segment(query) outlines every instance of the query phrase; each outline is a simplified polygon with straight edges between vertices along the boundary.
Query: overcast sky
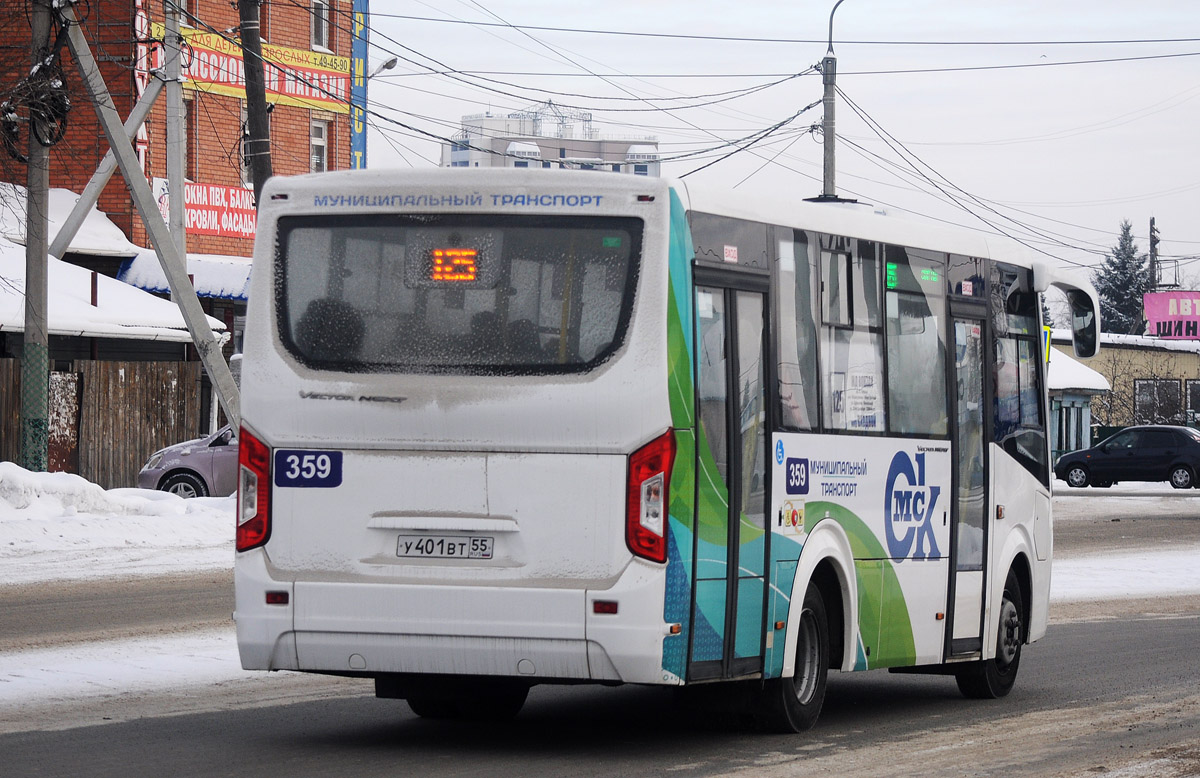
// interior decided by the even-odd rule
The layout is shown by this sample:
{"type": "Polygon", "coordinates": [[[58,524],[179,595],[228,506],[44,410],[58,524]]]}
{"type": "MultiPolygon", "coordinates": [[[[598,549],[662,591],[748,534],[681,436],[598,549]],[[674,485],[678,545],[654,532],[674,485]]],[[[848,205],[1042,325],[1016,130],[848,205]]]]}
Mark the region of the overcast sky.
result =
{"type": "MultiPolygon", "coordinates": [[[[1132,221],[1139,250],[1148,251],[1149,219],[1156,216],[1162,257],[1200,256],[1200,8],[1194,0],[1007,0],[844,0],[833,19],[839,86],[887,141],[839,95],[837,107],[837,188],[840,195],[1016,237],[1064,261],[1094,265],[1115,244],[1122,218],[1132,221]]],[[[427,167],[438,163],[438,144],[419,133],[450,137],[466,114],[522,110],[546,100],[593,114],[593,125],[604,135],[657,137],[663,157],[705,152],[664,166],[664,175],[681,176],[733,150],[724,144],[792,120],[752,146],[694,174],[694,179],[746,189],[811,196],[821,193],[822,146],[809,127],[823,118],[821,105],[791,118],[822,95],[821,76],[812,72],[745,95],[699,96],[760,87],[809,70],[825,55],[832,0],[714,2],[650,0],[568,4],[546,0],[397,0],[372,2],[372,63],[400,55],[400,64],[370,81],[370,107],[379,113],[369,136],[369,166],[427,167]],[[693,37],[673,38],[504,27],[508,25],[693,37]],[[465,72],[436,76],[430,69],[465,72]]],[[[1200,279],[1200,261],[1182,261],[1180,272],[1200,279]]]]}

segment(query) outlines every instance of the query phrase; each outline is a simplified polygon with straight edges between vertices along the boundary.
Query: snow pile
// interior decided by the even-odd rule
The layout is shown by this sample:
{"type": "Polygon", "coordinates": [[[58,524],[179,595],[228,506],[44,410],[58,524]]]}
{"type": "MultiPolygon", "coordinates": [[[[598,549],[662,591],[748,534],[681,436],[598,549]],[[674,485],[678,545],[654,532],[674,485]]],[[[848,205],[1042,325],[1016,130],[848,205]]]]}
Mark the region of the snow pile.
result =
{"type": "Polygon", "coordinates": [[[202,570],[226,570],[232,567],[236,497],[184,499],[169,493],[137,489],[106,490],[75,475],[64,473],[32,473],[10,462],[0,462],[0,566],[5,570],[4,583],[15,584],[64,579],[87,579],[121,575],[159,575],[202,570]]]}

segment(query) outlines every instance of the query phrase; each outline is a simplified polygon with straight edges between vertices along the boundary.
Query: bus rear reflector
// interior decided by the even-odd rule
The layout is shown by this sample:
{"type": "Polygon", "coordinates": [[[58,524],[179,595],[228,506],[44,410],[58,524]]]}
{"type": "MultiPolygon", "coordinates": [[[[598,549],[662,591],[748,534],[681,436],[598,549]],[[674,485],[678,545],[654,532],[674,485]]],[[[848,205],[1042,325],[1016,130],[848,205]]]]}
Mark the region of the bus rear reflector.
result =
{"type": "Polygon", "coordinates": [[[251,434],[246,428],[242,427],[239,434],[239,474],[236,539],[236,551],[245,551],[265,544],[270,536],[271,453],[269,447],[251,434]]]}
{"type": "Polygon", "coordinates": [[[631,454],[628,462],[626,539],[629,550],[639,557],[660,563],[666,561],[666,524],[668,507],[669,479],[677,446],[672,429],[631,454]]]}

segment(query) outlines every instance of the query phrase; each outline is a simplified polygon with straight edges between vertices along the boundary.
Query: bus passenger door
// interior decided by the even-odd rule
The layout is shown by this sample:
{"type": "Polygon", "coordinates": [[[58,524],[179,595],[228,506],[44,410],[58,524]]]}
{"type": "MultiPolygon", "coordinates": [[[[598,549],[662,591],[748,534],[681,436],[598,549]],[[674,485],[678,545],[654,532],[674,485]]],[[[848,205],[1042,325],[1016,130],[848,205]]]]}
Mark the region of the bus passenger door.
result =
{"type": "Polygon", "coordinates": [[[741,677],[762,673],[764,648],[765,577],[768,535],[766,531],[767,425],[764,389],[764,345],[765,277],[709,272],[696,268],[697,417],[698,421],[696,475],[697,489],[692,608],[693,615],[688,670],[688,680],[741,677]]]}
{"type": "Polygon", "coordinates": [[[955,315],[952,321],[955,352],[955,420],[953,436],[954,452],[953,474],[955,494],[951,547],[953,561],[950,585],[950,627],[948,638],[947,655],[963,655],[981,651],[985,571],[990,536],[987,521],[988,504],[985,413],[990,413],[991,406],[986,393],[986,367],[988,363],[985,334],[986,319],[955,315]]]}

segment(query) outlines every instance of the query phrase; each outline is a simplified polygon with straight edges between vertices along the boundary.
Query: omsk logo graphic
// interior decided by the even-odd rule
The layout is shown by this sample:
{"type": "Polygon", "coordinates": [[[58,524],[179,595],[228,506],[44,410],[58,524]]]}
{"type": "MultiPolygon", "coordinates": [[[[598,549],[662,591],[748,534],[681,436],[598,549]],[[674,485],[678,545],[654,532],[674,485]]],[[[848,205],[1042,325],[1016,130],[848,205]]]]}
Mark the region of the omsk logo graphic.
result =
{"type": "Polygon", "coordinates": [[[895,454],[889,468],[884,496],[885,502],[885,525],[888,545],[892,558],[899,560],[906,558],[921,559],[941,557],[935,539],[932,521],[940,490],[939,486],[926,487],[925,453],[916,453],[916,468],[908,453],[901,451],[895,454]]]}

